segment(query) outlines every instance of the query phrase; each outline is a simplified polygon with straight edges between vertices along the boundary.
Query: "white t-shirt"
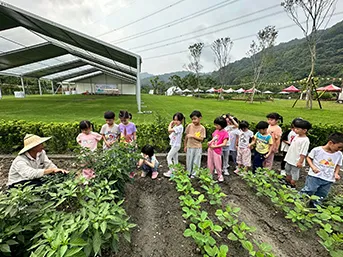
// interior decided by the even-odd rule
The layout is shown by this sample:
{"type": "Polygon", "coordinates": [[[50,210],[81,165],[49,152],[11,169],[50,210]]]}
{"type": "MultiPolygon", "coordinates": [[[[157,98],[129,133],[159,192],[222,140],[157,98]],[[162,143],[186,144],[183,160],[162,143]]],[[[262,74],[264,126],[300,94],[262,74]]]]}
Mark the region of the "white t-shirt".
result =
{"type": "Polygon", "coordinates": [[[230,144],[230,134],[234,127],[229,125],[225,127],[224,130],[228,133],[229,137],[227,141],[227,143],[225,147],[225,148],[229,148],[230,144]]]}
{"type": "MultiPolygon", "coordinates": [[[[100,134],[105,136],[107,142],[111,143],[111,142],[115,141],[118,137],[120,133],[117,124],[113,124],[111,128],[108,124],[104,124],[101,129],[100,134]]],[[[104,142],[103,145],[103,149],[109,149],[104,142]]]]}
{"type": "Polygon", "coordinates": [[[170,141],[170,145],[173,146],[181,146],[182,137],[183,131],[184,129],[182,124],[179,125],[174,127],[173,128],[174,132],[173,132],[169,135],[170,141]]]}
{"type": "Polygon", "coordinates": [[[229,150],[232,151],[237,151],[236,146],[236,136],[240,134],[240,132],[238,128],[233,128],[233,130],[231,131],[229,135],[230,141],[230,145],[229,150]]]}
{"type": "MultiPolygon", "coordinates": [[[[293,139],[295,138],[296,134],[293,130],[291,130],[288,135],[287,137],[287,141],[290,143],[292,143],[293,139]]],[[[283,152],[287,152],[289,149],[290,145],[289,145],[282,141],[281,144],[281,148],[279,149],[283,152]]]]}
{"type": "Polygon", "coordinates": [[[244,132],[241,130],[239,130],[238,145],[239,148],[247,148],[249,146],[249,142],[250,140],[254,135],[252,131],[248,130],[244,132]]]}
{"type": "MultiPolygon", "coordinates": [[[[301,155],[307,156],[310,143],[309,139],[307,136],[303,137],[299,137],[298,135],[294,137],[285,157],[285,161],[289,164],[295,166],[296,166],[298,161],[299,161],[301,155]]],[[[305,160],[304,158],[303,167],[305,164],[305,160]]]]}
{"type": "Polygon", "coordinates": [[[326,152],[321,146],[315,148],[310,152],[308,156],[312,159],[313,163],[320,171],[319,173],[314,173],[310,167],[310,169],[308,173],[308,175],[326,180],[326,181],[335,182],[335,177],[334,175],[335,169],[337,165],[342,166],[342,152],[339,151],[334,153],[330,153],[326,152]]]}

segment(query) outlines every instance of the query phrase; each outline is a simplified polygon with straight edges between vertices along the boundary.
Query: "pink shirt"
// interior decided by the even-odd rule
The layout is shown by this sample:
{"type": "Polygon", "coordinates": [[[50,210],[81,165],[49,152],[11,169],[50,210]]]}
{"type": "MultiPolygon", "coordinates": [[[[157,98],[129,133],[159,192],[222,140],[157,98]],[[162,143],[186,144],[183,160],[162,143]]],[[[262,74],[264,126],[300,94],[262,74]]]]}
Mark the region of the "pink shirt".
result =
{"type": "Polygon", "coordinates": [[[279,147],[281,142],[282,131],[281,127],[277,125],[273,126],[269,125],[267,132],[267,133],[271,135],[273,140],[273,151],[274,153],[278,152],[279,147]]]}
{"type": "Polygon", "coordinates": [[[91,133],[87,135],[88,134],[81,133],[77,136],[76,140],[82,148],[83,147],[88,148],[92,151],[96,150],[97,148],[97,144],[102,138],[102,137],[99,133],[93,132],[91,132],[91,133]]]}
{"type": "MultiPolygon", "coordinates": [[[[220,130],[215,130],[212,135],[213,139],[212,143],[210,144],[215,145],[219,145],[223,143],[224,141],[224,140],[229,138],[228,132],[224,129],[220,130]]],[[[213,149],[215,153],[220,154],[222,153],[222,147],[218,148],[215,148],[213,149]]]]}

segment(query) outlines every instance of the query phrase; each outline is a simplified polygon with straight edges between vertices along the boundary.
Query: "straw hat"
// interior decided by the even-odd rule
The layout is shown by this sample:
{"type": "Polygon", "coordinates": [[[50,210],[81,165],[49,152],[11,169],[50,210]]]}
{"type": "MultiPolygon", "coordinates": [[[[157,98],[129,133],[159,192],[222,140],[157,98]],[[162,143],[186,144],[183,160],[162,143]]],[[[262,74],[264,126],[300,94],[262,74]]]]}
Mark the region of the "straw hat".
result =
{"type": "Polygon", "coordinates": [[[52,137],[40,137],[36,135],[30,134],[26,134],[25,138],[24,139],[24,147],[18,154],[18,155],[22,154],[35,147],[50,139],[52,137]]]}

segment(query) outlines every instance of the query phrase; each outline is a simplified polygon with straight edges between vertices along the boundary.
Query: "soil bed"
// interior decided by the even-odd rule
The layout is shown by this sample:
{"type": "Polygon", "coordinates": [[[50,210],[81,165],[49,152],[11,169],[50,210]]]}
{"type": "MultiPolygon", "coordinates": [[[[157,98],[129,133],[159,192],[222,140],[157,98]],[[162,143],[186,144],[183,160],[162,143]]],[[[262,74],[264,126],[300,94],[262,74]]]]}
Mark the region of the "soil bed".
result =
{"type": "MultiPolygon", "coordinates": [[[[174,183],[163,177],[162,173],[167,170],[167,165],[164,157],[158,157],[162,165],[158,179],[153,181],[150,177],[143,178],[136,176],[132,183],[127,185],[124,207],[137,227],[132,230],[131,243],[121,242],[119,252],[107,256],[118,257],[176,257],[201,256],[197,250],[197,246],[191,238],[184,238],[183,233],[187,226],[187,222],[183,218],[177,192],[174,183]]],[[[290,221],[284,218],[285,214],[274,207],[268,198],[256,196],[256,192],[252,189],[238,176],[234,175],[231,168],[231,176],[225,177],[225,181],[221,184],[222,190],[227,196],[224,200],[224,204],[240,207],[239,220],[245,222],[250,226],[256,227],[256,231],[251,233],[251,237],[259,242],[266,242],[272,246],[275,256],[284,257],[297,257],[320,256],[325,257],[330,256],[320,244],[314,230],[302,232],[290,221]]],[[[0,157],[0,186],[3,187],[7,180],[8,170],[14,157],[0,157]]],[[[223,243],[228,243],[230,256],[246,256],[246,252],[239,244],[226,240],[223,234],[223,243]]],[[[52,159],[59,167],[69,169],[72,165],[75,159],[58,157],[52,159]]],[[[335,193],[342,192],[342,183],[341,181],[332,188],[335,193]]],[[[206,204],[207,212],[214,213],[217,208],[206,204]]],[[[303,170],[298,189],[303,185],[306,174],[303,170]]],[[[185,164],[185,157],[180,157],[181,164],[185,164]]],[[[203,157],[203,166],[206,167],[206,157],[203,157]]],[[[276,162],[275,169],[279,167],[280,163],[276,162]]],[[[197,184],[196,178],[193,185],[197,184]]]]}

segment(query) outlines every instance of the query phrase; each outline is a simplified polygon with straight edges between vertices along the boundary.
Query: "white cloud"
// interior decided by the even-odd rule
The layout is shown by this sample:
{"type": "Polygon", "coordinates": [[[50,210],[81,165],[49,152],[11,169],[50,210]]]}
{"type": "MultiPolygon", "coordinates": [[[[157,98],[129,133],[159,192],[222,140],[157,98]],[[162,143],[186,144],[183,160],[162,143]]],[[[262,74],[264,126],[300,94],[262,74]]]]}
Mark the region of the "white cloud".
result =
{"type": "MultiPolygon", "coordinates": [[[[98,35],[130,23],[176,2],[176,0],[71,0],[6,0],[11,4],[56,22],[109,42],[137,33],[193,13],[223,1],[221,0],[209,0],[185,1],[175,6],[132,25],[100,37],[98,35]]],[[[182,69],[183,64],[188,63],[188,52],[149,60],[144,59],[146,57],[164,55],[170,53],[184,51],[193,43],[201,41],[208,44],[217,38],[228,36],[235,39],[254,34],[267,25],[275,25],[279,27],[293,23],[285,13],[221,31],[203,36],[198,36],[203,33],[235,24],[282,9],[281,7],[250,17],[244,17],[249,13],[274,5],[281,1],[269,0],[241,0],[202,16],[152,34],[122,43],[119,46],[125,49],[133,48],[183,34],[190,34],[185,37],[155,45],[171,43],[192,36],[197,36],[190,40],[185,40],[179,43],[145,52],[134,51],[143,57],[143,70],[154,74],[169,72],[182,69]],[[198,33],[196,31],[239,16],[243,19],[198,33]]],[[[233,56],[232,61],[245,57],[250,43],[253,38],[248,38],[235,41],[231,54],[233,56]]],[[[302,37],[301,29],[294,27],[280,31],[277,43],[279,43],[302,37]]],[[[202,59],[205,71],[211,71],[215,69],[211,48],[204,49],[202,59]]],[[[329,25],[336,23],[342,19],[342,15],[333,18],[329,25]]],[[[339,0],[336,10],[343,10],[343,1],[339,0]]]]}

